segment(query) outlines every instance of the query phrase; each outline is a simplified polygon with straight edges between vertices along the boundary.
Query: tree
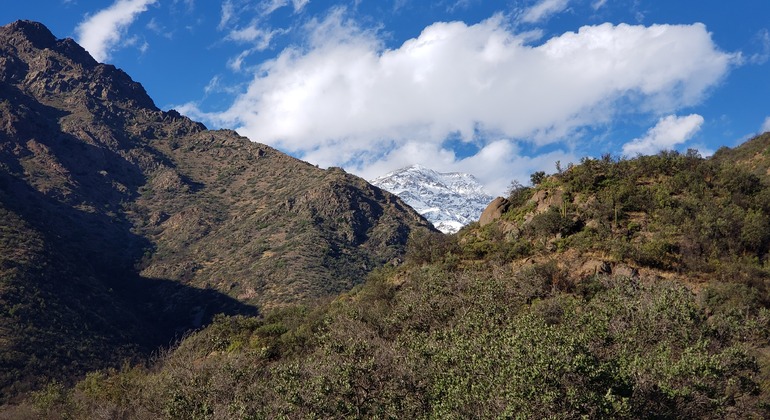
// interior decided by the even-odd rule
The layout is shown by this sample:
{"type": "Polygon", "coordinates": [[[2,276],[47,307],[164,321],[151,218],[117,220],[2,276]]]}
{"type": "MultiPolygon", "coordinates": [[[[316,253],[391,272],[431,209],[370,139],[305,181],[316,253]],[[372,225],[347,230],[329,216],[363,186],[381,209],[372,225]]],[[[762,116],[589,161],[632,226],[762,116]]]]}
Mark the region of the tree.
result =
{"type": "Polygon", "coordinates": [[[532,186],[536,186],[542,183],[545,179],[546,175],[544,171],[538,171],[531,174],[530,179],[532,186]]]}

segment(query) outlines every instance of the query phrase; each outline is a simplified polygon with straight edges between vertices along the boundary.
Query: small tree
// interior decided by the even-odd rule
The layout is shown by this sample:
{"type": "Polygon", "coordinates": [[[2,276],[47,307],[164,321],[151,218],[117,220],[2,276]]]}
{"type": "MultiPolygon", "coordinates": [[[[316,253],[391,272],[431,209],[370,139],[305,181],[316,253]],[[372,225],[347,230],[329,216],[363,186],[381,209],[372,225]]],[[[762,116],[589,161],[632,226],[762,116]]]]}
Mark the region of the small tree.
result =
{"type": "Polygon", "coordinates": [[[510,184],[507,191],[508,199],[512,206],[518,206],[524,203],[529,198],[530,194],[530,188],[526,187],[516,180],[513,180],[510,184]]]}
{"type": "Polygon", "coordinates": [[[538,171],[531,174],[530,179],[532,186],[536,186],[542,183],[545,179],[546,175],[544,171],[538,171]]]}

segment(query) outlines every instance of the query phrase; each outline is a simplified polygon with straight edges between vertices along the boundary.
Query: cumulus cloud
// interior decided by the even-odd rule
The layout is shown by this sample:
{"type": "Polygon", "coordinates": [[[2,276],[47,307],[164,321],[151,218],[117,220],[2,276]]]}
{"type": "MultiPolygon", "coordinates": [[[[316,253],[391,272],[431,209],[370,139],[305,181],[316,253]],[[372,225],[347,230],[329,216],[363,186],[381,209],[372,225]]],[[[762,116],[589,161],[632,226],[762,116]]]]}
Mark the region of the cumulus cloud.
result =
{"type": "Polygon", "coordinates": [[[521,21],[529,23],[535,23],[546,19],[552,15],[561,12],[567,8],[569,0],[541,0],[531,7],[525,10],[521,17],[521,21]]]}
{"type": "Polygon", "coordinates": [[[648,130],[645,136],[631,141],[623,146],[623,153],[627,155],[646,154],[653,154],[663,150],[668,150],[672,149],[676,146],[685,142],[698,132],[704,121],[703,117],[697,114],[693,114],[682,117],[671,115],[661,118],[655,126],[648,130]]]}
{"type": "Polygon", "coordinates": [[[108,60],[111,52],[119,43],[126,30],[139,14],[146,11],[149,6],[157,2],[157,0],[117,0],[113,5],[87,18],[79,24],[75,31],[78,37],[78,43],[86,49],[97,61],[102,62],[108,60]]]}
{"type": "MultiPolygon", "coordinates": [[[[518,142],[508,139],[497,139],[489,142],[473,155],[461,158],[449,147],[445,147],[437,143],[414,141],[405,142],[383,156],[366,156],[367,161],[358,162],[348,168],[364,178],[370,180],[396,169],[418,163],[440,172],[460,172],[473,174],[485,187],[488,193],[495,195],[504,195],[512,180],[516,179],[523,183],[527,183],[531,173],[539,170],[554,171],[556,161],[567,162],[575,162],[580,158],[569,152],[558,150],[533,156],[525,156],[518,142]]],[[[311,153],[311,162],[315,156],[311,153]]]]}
{"type": "MultiPolygon", "coordinates": [[[[247,89],[235,99],[231,107],[221,113],[201,115],[215,125],[237,127],[239,132],[255,141],[264,142],[323,166],[343,166],[365,175],[378,176],[403,164],[419,163],[441,170],[473,166],[481,169],[493,167],[482,163],[501,158],[507,163],[496,170],[514,172],[513,166],[533,164],[518,156],[517,142],[528,141],[535,147],[564,141],[583,127],[606,123],[623,112],[673,113],[682,107],[697,104],[729,71],[737,56],[718,50],[703,24],[638,26],[605,24],[584,27],[532,45],[531,35],[515,33],[500,14],[472,26],[461,22],[437,22],[425,28],[419,36],[388,50],[377,33],[360,28],[339,9],[326,18],[307,25],[307,44],[287,48],[275,58],[260,65],[247,89]],[[475,147],[477,154],[463,160],[445,146],[448,136],[475,147]],[[382,173],[371,173],[370,168],[382,169],[382,173]]],[[[551,157],[565,161],[570,152],[556,151],[551,157]]],[[[509,182],[510,174],[497,174],[509,182]]]]}

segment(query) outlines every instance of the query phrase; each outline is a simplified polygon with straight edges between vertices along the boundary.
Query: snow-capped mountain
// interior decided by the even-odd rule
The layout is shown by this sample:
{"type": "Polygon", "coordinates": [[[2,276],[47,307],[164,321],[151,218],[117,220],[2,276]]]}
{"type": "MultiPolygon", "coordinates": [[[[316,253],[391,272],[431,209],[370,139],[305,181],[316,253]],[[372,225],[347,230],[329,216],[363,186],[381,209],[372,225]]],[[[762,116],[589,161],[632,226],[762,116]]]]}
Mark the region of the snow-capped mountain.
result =
{"type": "Polygon", "coordinates": [[[413,165],[387,174],[370,181],[374,185],[397,195],[409,205],[431,222],[436,228],[445,233],[453,233],[470,222],[477,221],[480,215],[493,198],[485,192],[483,187],[473,175],[462,173],[440,173],[420,165],[413,165]]]}

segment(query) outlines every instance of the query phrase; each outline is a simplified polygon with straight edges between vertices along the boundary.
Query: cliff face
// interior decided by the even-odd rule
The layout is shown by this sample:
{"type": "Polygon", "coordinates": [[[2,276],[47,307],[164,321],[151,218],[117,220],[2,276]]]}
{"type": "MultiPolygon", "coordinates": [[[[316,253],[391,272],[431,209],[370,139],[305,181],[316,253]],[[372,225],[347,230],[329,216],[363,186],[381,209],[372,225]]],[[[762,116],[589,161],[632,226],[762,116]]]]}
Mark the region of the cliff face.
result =
{"type": "Polygon", "coordinates": [[[5,398],[38,383],[47,375],[64,378],[166,344],[178,333],[202,323],[217,313],[255,313],[259,308],[329,296],[362,281],[367,271],[400,257],[411,229],[430,229],[429,224],[396,197],[338,169],[322,170],[226,130],[212,131],[174,111],[160,111],[140,85],[114,66],[99,64],[71,39],[58,40],[40,23],[21,21],[0,28],[0,213],[0,373],[0,388],[5,398]]]}

